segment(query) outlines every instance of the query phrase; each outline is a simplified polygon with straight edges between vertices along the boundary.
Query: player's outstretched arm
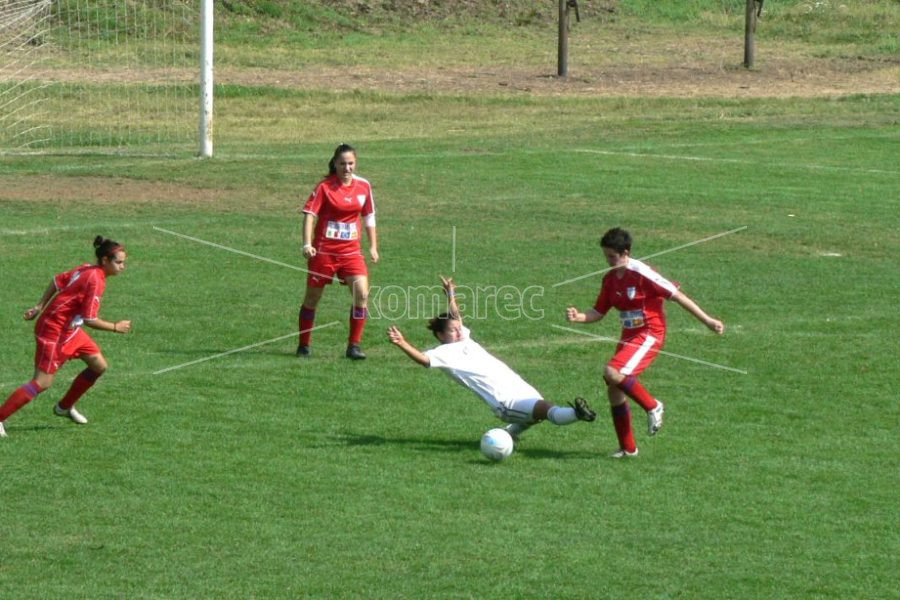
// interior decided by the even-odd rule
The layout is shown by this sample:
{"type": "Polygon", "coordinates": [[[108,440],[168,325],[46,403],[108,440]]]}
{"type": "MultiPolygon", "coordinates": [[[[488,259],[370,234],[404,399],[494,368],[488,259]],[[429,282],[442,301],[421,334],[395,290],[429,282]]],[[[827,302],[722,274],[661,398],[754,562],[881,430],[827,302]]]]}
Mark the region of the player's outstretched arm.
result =
{"type": "Polygon", "coordinates": [[[440,276],[444,290],[448,299],[448,311],[451,317],[456,320],[462,321],[462,317],[459,310],[458,304],[456,300],[456,291],[455,293],[456,286],[452,278],[447,278],[443,276],[440,276]]]}
{"type": "Polygon", "coordinates": [[[723,322],[717,319],[711,317],[704,311],[690,298],[685,294],[679,290],[671,299],[680,305],[711,330],[721,336],[724,332],[725,327],[723,322]]]}
{"type": "Polygon", "coordinates": [[[388,337],[391,342],[402,350],[414,361],[425,367],[430,367],[430,359],[423,353],[406,341],[401,331],[395,326],[391,326],[388,330],[388,337]]]}
{"type": "Polygon", "coordinates": [[[30,308],[24,313],[23,318],[26,320],[31,320],[38,316],[47,305],[56,293],[57,291],[55,283],[52,280],[51,282],[44,292],[39,302],[35,306],[30,308]]]}
{"type": "Polygon", "coordinates": [[[566,310],[566,321],[574,323],[591,323],[603,319],[604,315],[600,313],[593,308],[588,309],[586,312],[580,312],[575,306],[568,306],[566,310]]]}

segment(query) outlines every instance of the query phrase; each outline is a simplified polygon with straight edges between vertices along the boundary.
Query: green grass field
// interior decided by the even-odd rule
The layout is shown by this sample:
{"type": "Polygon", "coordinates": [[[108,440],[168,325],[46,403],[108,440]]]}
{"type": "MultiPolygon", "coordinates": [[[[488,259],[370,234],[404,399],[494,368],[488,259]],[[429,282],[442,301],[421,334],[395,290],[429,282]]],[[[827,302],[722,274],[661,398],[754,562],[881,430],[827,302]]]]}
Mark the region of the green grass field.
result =
{"type": "MultiPolygon", "coordinates": [[[[221,92],[217,157],[204,162],[182,155],[105,154],[0,156],[0,321],[8,331],[0,365],[0,397],[4,398],[32,375],[33,338],[20,314],[37,300],[52,275],[91,258],[90,240],[102,233],[127,245],[130,268],[108,284],[101,315],[108,319],[133,319],[133,335],[95,334],[112,367],[78,406],[91,422],[83,428],[52,416],[52,406],[82,366],[67,364],[54,386],[6,422],[9,437],[0,441],[0,596],[7,598],[675,598],[897,598],[898,369],[894,299],[898,297],[898,96],[876,95],[802,99],[603,99],[354,92],[332,93],[230,85],[221,92]],[[491,465],[477,451],[480,434],[499,423],[476,397],[438,373],[417,367],[385,339],[386,327],[396,323],[419,348],[433,345],[423,321],[381,304],[366,330],[364,363],[344,360],[349,294],[340,286],[326,290],[317,323],[311,360],[294,358],[296,316],[305,281],[300,271],[249,255],[300,267],[298,208],[322,173],[334,146],[343,140],[359,147],[359,172],[375,185],[382,262],[369,268],[377,289],[438,285],[442,273],[469,287],[529,289],[529,315],[515,318],[516,302],[495,304],[467,319],[475,337],[554,402],[584,394],[599,412],[597,423],[534,427],[508,461],[491,465]],[[557,285],[604,267],[597,240],[616,224],[635,233],[635,257],[664,253],[649,261],[727,325],[725,337],[716,337],[674,305],[666,351],[745,373],[662,355],[641,379],[667,406],[665,429],[649,440],[640,411],[634,411],[640,457],[624,463],[606,458],[616,445],[599,375],[614,345],[560,329],[566,304],[589,307],[598,292],[599,276],[557,285]],[[746,226],[745,230],[677,250],[666,251],[746,226]],[[167,233],[172,232],[248,253],[240,254],[167,233]]],[[[616,337],[614,322],[583,327],[582,332],[616,337]]]]}

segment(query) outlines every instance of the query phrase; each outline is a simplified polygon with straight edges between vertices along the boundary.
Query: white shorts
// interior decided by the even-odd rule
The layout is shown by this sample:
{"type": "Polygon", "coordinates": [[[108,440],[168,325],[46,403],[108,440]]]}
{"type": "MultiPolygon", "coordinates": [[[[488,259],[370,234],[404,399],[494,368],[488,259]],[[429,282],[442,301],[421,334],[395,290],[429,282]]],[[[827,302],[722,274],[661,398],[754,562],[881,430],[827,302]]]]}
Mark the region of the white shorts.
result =
{"type": "Polygon", "coordinates": [[[505,404],[499,404],[492,408],[492,412],[501,420],[508,423],[530,423],[534,422],[533,415],[534,408],[536,404],[541,398],[533,399],[519,399],[510,401],[505,404]]]}

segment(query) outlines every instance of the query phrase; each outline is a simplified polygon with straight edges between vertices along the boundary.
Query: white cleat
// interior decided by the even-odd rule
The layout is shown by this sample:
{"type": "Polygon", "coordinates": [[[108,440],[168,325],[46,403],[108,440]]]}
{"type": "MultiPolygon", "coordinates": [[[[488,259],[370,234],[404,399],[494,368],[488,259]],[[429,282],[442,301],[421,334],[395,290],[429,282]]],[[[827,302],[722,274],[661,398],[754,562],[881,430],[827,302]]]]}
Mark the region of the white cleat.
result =
{"type": "Polygon", "coordinates": [[[629,458],[636,457],[640,451],[636,448],[633,452],[629,452],[623,449],[620,449],[611,454],[610,457],[616,459],[629,458]]]}
{"type": "Polygon", "coordinates": [[[63,410],[58,404],[54,406],[54,414],[61,417],[67,417],[74,422],[78,424],[87,424],[88,420],[73,407],[68,410],[63,410]]]}
{"type": "Polygon", "coordinates": [[[662,427],[663,423],[664,403],[657,401],[657,407],[647,413],[648,419],[648,434],[653,437],[662,427]]]}
{"type": "Polygon", "coordinates": [[[0,438],[8,437],[5,431],[4,425],[3,422],[0,422],[0,438]]]}

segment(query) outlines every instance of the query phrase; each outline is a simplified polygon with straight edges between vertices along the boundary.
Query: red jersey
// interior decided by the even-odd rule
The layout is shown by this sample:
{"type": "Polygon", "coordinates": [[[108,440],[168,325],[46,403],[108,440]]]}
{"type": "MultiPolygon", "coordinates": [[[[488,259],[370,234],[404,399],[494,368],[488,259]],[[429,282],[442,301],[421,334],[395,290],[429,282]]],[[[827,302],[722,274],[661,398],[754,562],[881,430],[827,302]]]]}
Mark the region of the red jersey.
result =
{"type": "Polygon", "coordinates": [[[97,319],[100,304],[106,283],[106,274],[100,265],[85,264],[69,271],[56,275],[53,280],[57,293],[42,313],[35,326],[35,336],[43,338],[57,338],[80,327],[85,319],[97,319]]]}
{"type": "Polygon", "coordinates": [[[612,270],[604,276],[601,290],[594,307],[597,312],[605,315],[611,307],[619,310],[624,336],[626,332],[631,336],[642,330],[648,330],[664,337],[666,327],[665,318],[664,301],[674,296],[678,289],[677,285],[664,278],[650,267],[637,259],[629,258],[624,274],[620,279],[618,269],[612,270]]]}
{"type": "Polygon", "coordinates": [[[373,226],[375,209],[371,186],[367,180],[354,175],[350,184],[345,186],[336,175],[331,175],[319,183],[305,204],[303,212],[317,216],[313,245],[319,254],[352,255],[361,254],[360,238],[361,228],[361,216],[366,217],[366,225],[373,226]]]}

